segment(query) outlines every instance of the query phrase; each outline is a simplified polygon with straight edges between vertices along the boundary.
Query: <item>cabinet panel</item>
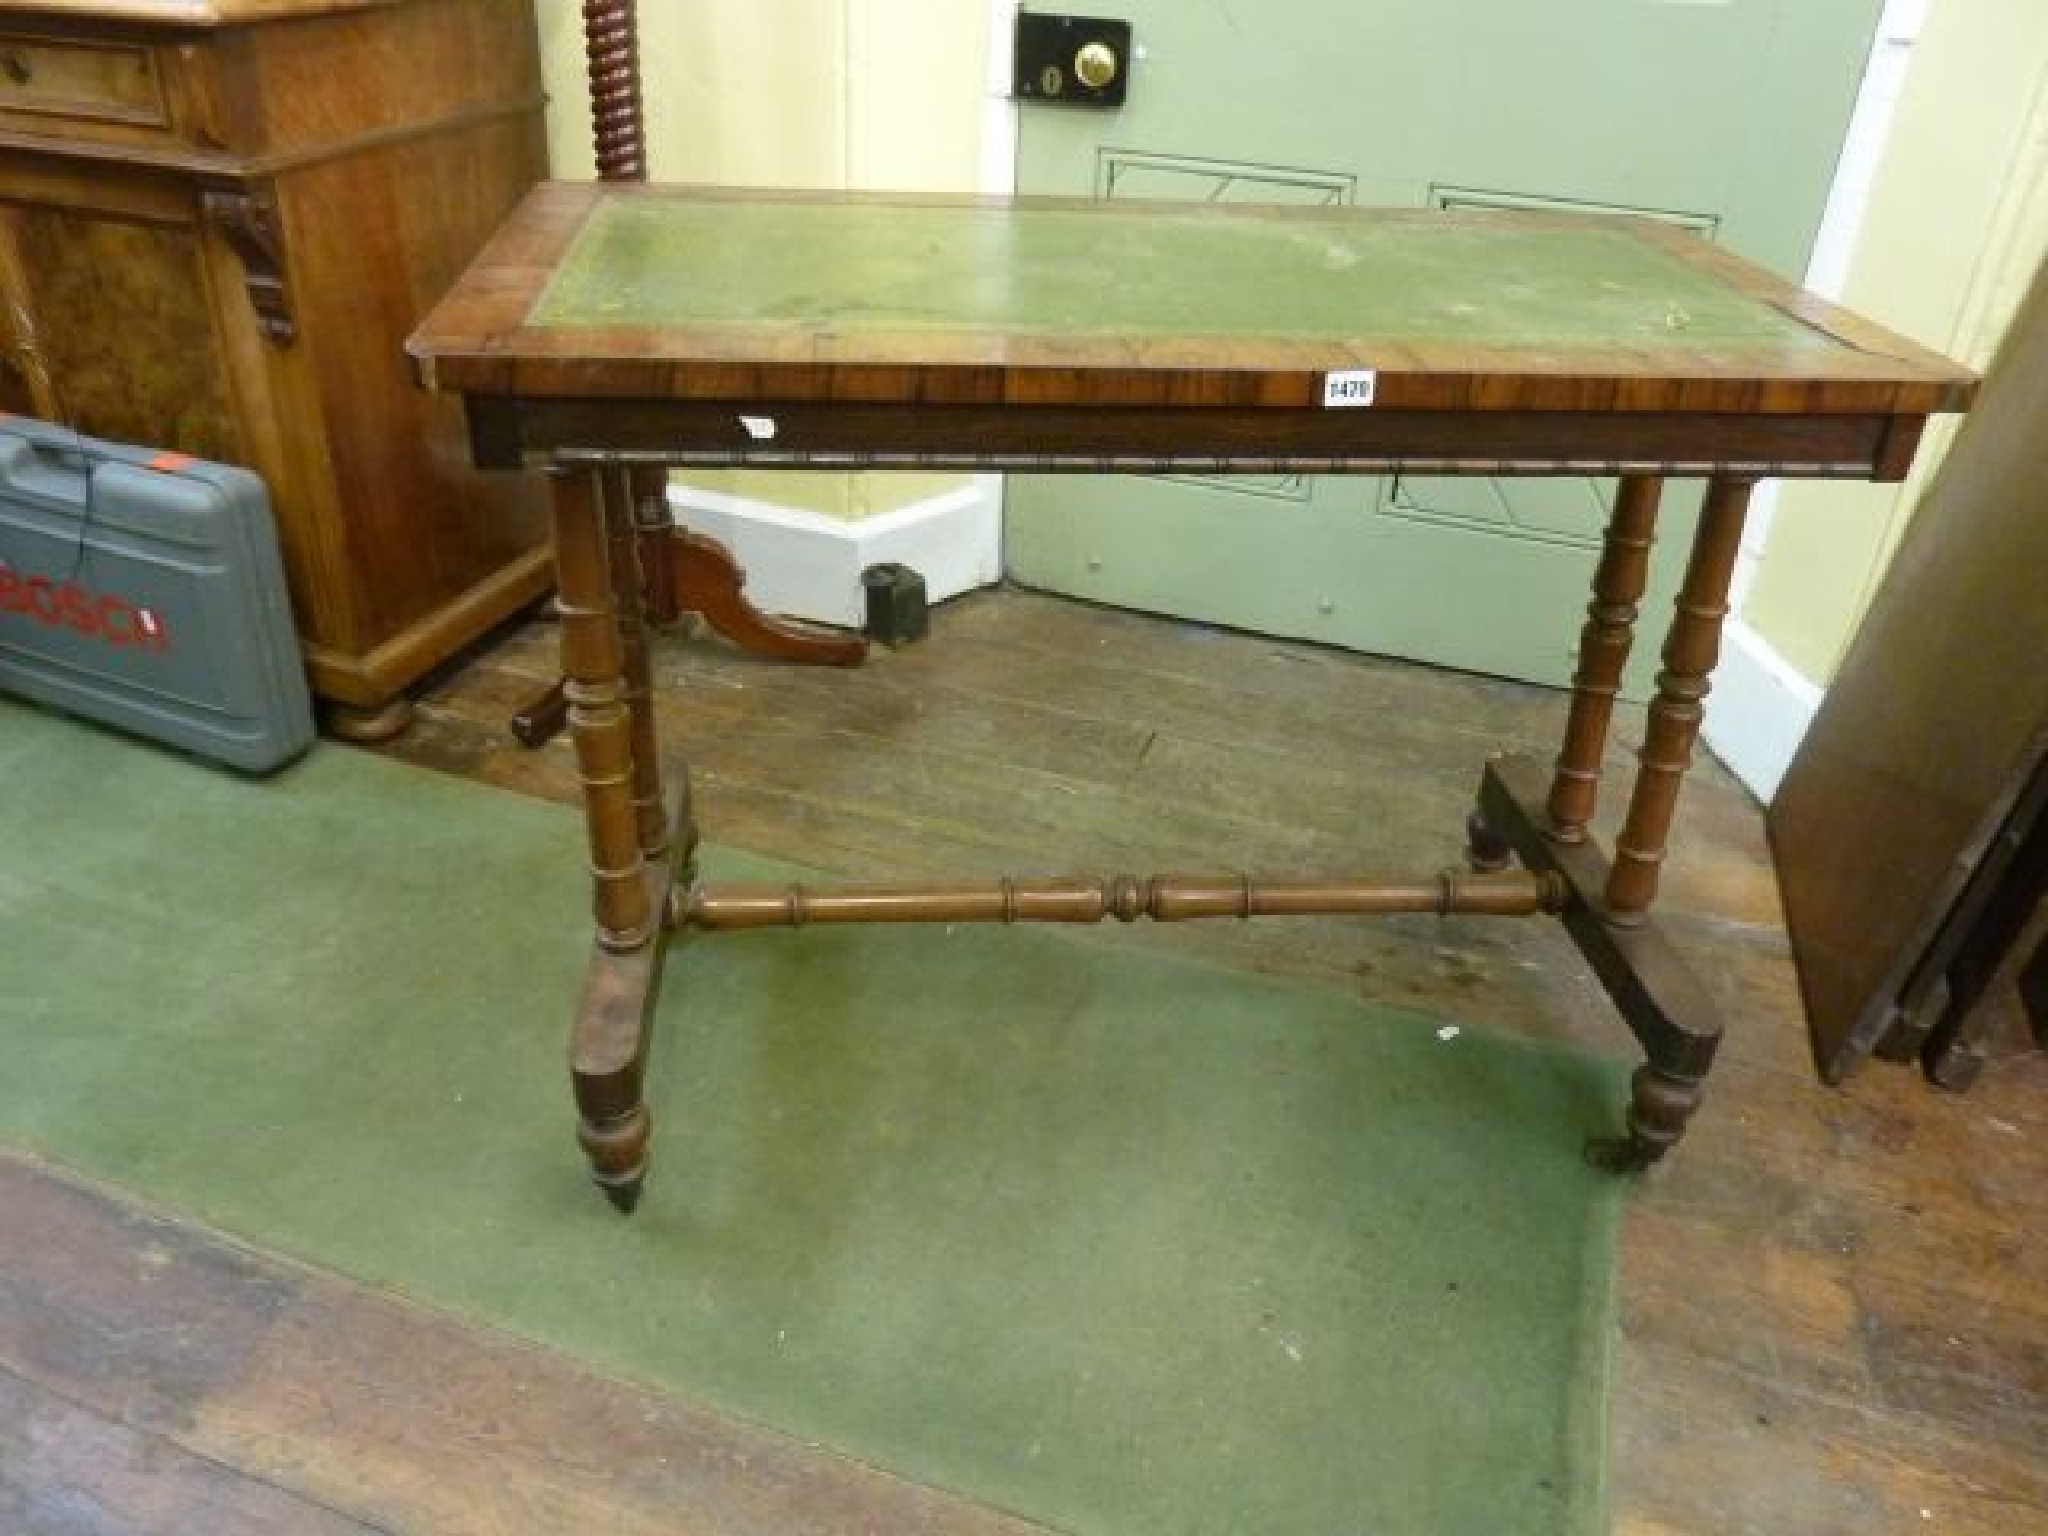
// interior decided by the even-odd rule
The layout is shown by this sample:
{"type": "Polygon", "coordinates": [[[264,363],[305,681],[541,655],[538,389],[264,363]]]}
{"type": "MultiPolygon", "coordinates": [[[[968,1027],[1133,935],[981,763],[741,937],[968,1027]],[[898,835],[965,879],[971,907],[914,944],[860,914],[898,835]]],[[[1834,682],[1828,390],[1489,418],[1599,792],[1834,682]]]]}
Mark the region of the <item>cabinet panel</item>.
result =
{"type": "Polygon", "coordinates": [[[417,621],[453,590],[465,589],[545,540],[546,510],[536,477],[479,477],[468,466],[466,425],[448,401],[418,388],[403,341],[523,192],[521,141],[532,135],[532,124],[483,124],[308,168],[279,189],[292,302],[302,335],[296,347],[314,382],[319,420],[327,441],[351,445],[330,464],[336,497],[346,509],[346,560],[352,568],[380,573],[355,594],[355,614],[367,632],[386,636],[417,621]],[[355,213],[346,224],[317,217],[318,210],[339,206],[355,213]],[[423,493],[431,496],[434,514],[422,516],[423,493]]]}
{"type": "Polygon", "coordinates": [[[10,266],[23,285],[14,323],[49,379],[51,414],[90,435],[169,447],[207,458],[240,463],[243,451],[215,334],[200,235],[196,228],[150,224],[66,209],[22,207],[0,219],[0,236],[11,248],[10,266]]]}

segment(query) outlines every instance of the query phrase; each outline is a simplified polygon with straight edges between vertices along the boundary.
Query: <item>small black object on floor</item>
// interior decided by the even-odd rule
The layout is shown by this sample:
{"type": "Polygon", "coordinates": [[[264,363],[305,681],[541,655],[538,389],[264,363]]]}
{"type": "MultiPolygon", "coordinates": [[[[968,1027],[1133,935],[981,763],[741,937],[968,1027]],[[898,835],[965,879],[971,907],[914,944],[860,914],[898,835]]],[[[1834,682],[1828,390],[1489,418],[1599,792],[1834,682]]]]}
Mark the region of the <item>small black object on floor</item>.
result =
{"type": "Polygon", "coordinates": [[[925,638],[929,629],[929,616],[924,578],[914,570],[899,563],[881,563],[865,568],[861,577],[866,596],[865,633],[874,641],[895,647],[925,638]]]}

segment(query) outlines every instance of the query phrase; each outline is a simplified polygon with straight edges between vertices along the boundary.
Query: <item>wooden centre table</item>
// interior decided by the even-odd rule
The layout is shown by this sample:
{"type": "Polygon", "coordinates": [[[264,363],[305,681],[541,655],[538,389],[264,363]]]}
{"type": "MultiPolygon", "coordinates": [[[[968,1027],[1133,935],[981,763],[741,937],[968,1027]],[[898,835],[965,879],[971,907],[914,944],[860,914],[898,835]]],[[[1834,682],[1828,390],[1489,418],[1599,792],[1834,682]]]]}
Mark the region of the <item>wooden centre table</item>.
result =
{"type": "Polygon", "coordinates": [[[543,185],[531,193],[408,343],[425,386],[462,394],[477,466],[549,471],[571,725],[585,807],[597,937],[570,1049],[580,1140],[604,1192],[630,1210],[644,1180],[651,1128],[641,1089],[669,934],[825,922],[1090,921],[1405,912],[1557,916],[1644,1048],[1621,1134],[1588,1150],[1617,1170],[1646,1167],[1683,1135],[1723,1031],[1715,1008],[1649,918],[1675,808],[1700,725],[1751,488],[1762,477],[1902,478],[1930,414],[1967,408],[1972,374],[1681,231],[1650,221],[1587,216],[788,193],[599,183],[543,185]],[[663,763],[656,734],[635,528],[667,515],[637,489],[659,465],[1231,474],[1289,472],[1619,476],[1555,763],[1504,755],[1485,763],[1459,866],[1414,878],[1169,875],[990,880],[944,887],[719,885],[699,881],[686,769],[663,763]],[[1709,478],[1624,819],[1610,857],[1588,833],[1605,740],[1642,593],[1662,482],[1671,474],[1709,478]]]}

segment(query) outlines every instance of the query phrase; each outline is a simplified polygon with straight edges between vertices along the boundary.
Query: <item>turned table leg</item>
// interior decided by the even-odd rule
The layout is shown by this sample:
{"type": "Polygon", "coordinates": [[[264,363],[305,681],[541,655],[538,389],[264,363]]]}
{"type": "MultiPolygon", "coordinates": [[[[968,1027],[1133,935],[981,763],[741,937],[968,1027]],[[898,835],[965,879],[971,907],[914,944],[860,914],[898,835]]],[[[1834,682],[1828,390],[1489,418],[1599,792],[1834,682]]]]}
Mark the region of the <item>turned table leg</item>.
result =
{"type": "Polygon", "coordinates": [[[641,568],[636,484],[632,471],[609,467],[601,476],[611,597],[616,616],[623,701],[627,713],[631,755],[631,785],[638,847],[647,861],[658,861],[667,853],[668,839],[652,688],[652,663],[646,618],[647,596],[641,568]]]}
{"type": "Polygon", "coordinates": [[[1723,1035],[1718,1010],[1649,917],[1678,797],[1701,723],[1752,482],[1724,477],[1711,483],[1674,614],[1625,821],[1612,862],[1587,832],[1613,700],[1625,662],[1656,504],[1657,483],[1648,478],[1624,483],[1596,576],[1563,751],[1552,769],[1527,756],[1502,756],[1487,764],[1469,834],[1474,863],[1495,868],[1517,855],[1530,869],[1561,876],[1569,893],[1561,913],[1565,926],[1645,1052],[1646,1062],[1634,1075],[1624,1137],[1598,1139],[1586,1149],[1595,1163],[1618,1170],[1641,1170],[1681,1139],[1723,1035]]]}
{"type": "MultiPolygon", "coordinates": [[[[1608,526],[1581,637],[1564,742],[1555,762],[1546,806],[1548,834],[1559,843],[1583,843],[1595,804],[1613,708],[1632,647],[1634,627],[1645,586],[1663,481],[1657,476],[1624,476],[1608,526]]],[[[1498,871],[1511,863],[1511,842],[1476,809],[1467,824],[1469,862],[1479,871],[1498,871]]]]}
{"type": "Polygon", "coordinates": [[[1553,837],[1566,842],[1582,842],[1595,807],[1603,757],[1614,706],[1632,646],[1634,625],[1646,583],[1662,484],[1658,476],[1633,476],[1622,479],[1594,580],[1594,591],[1582,633],[1564,744],[1557,759],[1547,804],[1553,837]]]}
{"type": "Polygon", "coordinates": [[[1650,706],[1640,765],[1607,887],[1608,920],[1624,924],[1641,920],[1653,901],[1680,792],[1703,719],[1711,672],[1718,661],[1722,628],[1753,481],[1723,478],[1711,482],[1664,651],[1656,698],[1650,706]]]}
{"type": "MultiPolygon", "coordinates": [[[[1610,925],[1626,928],[1644,923],[1656,894],[1678,800],[1703,720],[1711,673],[1719,658],[1721,634],[1753,481],[1719,477],[1710,484],[1664,651],[1656,697],[1650,705],[1637,776],[1605,888],[1604,917],[1610,925]]],[[[1634,1075],[1626,1145],[1612,1150],[1613,1160],[1626,1167],[1654,1162],[1679,1140],[1701,1097],[1705,1068],[1695,1041],[1682,1050],[1661,1051],[1651,1039],[1648,1063],[1634,1075]]]]}
{"type": "Polygon", "coordinates": [[[644,898],[642,854],[634,805],[634,742],[611,574],[606,500],[598,474],[566,469],[553,475],[554,533],[560,595],[560,646],[570,708],[569,720],[583,797],[593,883],[593,909],[600,945],[616,951],[634,950],[650,938],[654,927],[644,898]]]}
{"type": "MultiPolygon", "coordinates": [[[[612,474],[560,467],[551,474],[562,664],[589,846],[597,950],[572,1041],[572,1078],[580,1114],[579,1137],[597,1181],[614,1202],[630,1209],[644,1175],[650,1123],[641,1095],[646,1041],[643,1012],[636,997],[658,961],[656,938],[662,913],[648,876],[642,820],[636,802],[653,769],[641,767],[636,736],[652,743],[644,696],[637,722],[617,591],[631,582],[631,571],[615,572],[613,524],[626,522],[625,544],[631,548],[630,507],[617,506],[612,474]]],[[[644,680],[647,664],[643,637],[634,662],[644,680]]]]}

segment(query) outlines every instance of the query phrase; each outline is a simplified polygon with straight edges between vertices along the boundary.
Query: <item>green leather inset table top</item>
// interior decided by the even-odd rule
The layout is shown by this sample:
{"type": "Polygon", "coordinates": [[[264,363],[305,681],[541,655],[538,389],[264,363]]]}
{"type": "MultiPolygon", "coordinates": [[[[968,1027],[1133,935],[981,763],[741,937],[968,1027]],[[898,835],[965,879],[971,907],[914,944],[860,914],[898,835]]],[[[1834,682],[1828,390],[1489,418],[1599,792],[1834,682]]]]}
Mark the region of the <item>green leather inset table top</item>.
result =
{"type": "Polygon", "coordinates": [[[1019,334],[1316,339],[1367,337],[1513,347],[1767,344],[1834,351],[1838,342],[1612,225],[1485,214],[1360,215],[1359,211],[1097,206],[631,200],[595,207],[527,320],[536,327],[794,326],[852,337],[863,331],[966,330],[1019,334]]]}
{"type": "Polygon", "coordinates": [[[1100,410],[1166,410],[1190,416],[1144,445],[1154,458],[1352,466],[1374,458],[1417,464],[1478,456],[1565,467],[1655,464],[1689,474],[1732,462],[1780,473],[1891,474],[1920,418],[1966,402],[1969,373],[1679,228],[1644,219],[1538,213],[1019,199],[553,182],[535,190],[408,343],[429,386],[468,394],[475,447],[490,462],[599,441],[690,463],[732,458],[1022,468],[1138,456],[1137,417],[1101,422],[1100,410]],[[908,408],[998,410],[969,436],[908,408]],[[591,401],[634,400],[639,428],[592,418],[591,401]],[[772,435],[747,427],[756,406],[783,408],[772,435]],[[1656,429],[1599,423],[1608,414],[1664,416],[1656,429]],[[1725,430],[1732,419],[1770,418],[1740,440],[1725,430]],[[1520,428],[1464,419],[1520,412],[1520,428]],[[832,407],[831,423],[789,413],[832,407]],[[1076,413],[1027,422],[1025,410],[1076,413]],[[903,407],[886,427],[871,413],[903,407]],[[705,410],[687,422],[668,406],[705,410]]]}

